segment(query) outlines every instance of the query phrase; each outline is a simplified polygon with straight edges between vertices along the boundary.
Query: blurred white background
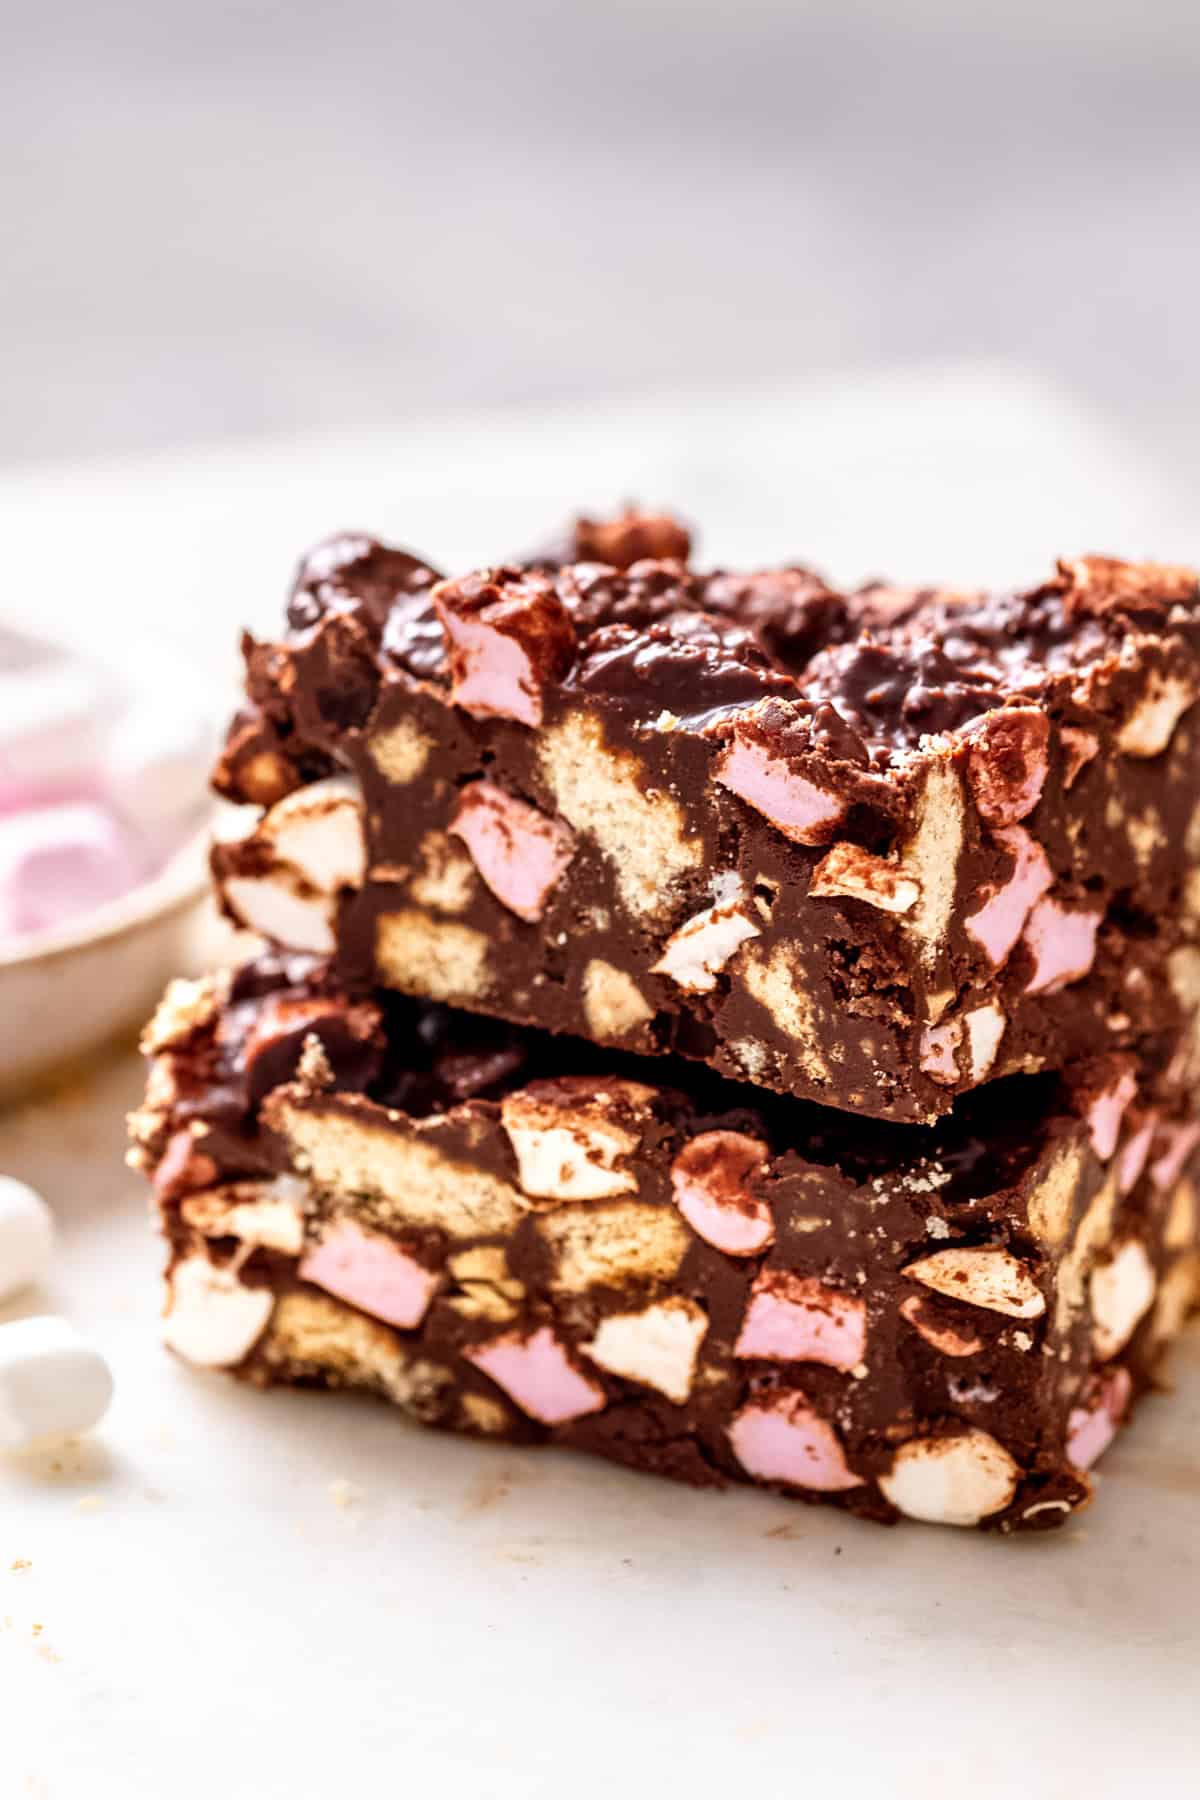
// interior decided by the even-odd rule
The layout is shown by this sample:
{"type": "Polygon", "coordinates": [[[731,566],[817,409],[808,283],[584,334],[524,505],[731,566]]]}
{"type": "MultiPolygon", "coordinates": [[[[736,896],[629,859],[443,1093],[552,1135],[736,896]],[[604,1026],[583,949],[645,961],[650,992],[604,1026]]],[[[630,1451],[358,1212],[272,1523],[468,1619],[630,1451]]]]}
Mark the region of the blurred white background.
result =
{"type": "Polygon", "coordinates": [[[661,386],[761,383],[945,356],[1001,356],[1047,375],[1121,435],[1192,476],[1198,389],[1200,7],[1192,0],[733,0],[339,0],[339,4],[242,0],[76,0],[30,8],[11,1],[0,73],[0,462],[17,463],[261,434],[391,424],[446,407],[592,401],[661,386]]]}

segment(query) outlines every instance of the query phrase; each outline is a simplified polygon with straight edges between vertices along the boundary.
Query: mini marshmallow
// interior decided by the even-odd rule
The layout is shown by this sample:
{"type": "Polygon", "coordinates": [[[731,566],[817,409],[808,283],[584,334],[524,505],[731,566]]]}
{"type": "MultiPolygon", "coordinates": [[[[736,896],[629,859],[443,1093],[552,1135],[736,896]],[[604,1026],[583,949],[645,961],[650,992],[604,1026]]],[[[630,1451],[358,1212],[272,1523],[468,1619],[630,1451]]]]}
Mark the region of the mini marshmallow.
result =
{"type": "Polygon", "coordinates": [[[536,922],[543,914],[552,891],[574,856],[575,835],[559,821],[551,818],[488,780],[472,782],[462,793],[449,831],[463,840],[484,882],[501,903],[526,922],[536,922]]]}
{"type": "Polygon", "coordinates": [[[660,958],[651,968],[651,972],[665,974],[687,991],[695,993],[711,992],[716,988],[718,975],[743,942],[760,935],[759,929],[743,910],[743,895],[736,891],[731,899],[715,904],[692,916],[667,940],[660,958]]]}
{"type": "Polygon", "coordinates": [[[421,1323],[440,1281],[437,1273],[426,1268],[385,1235],[362,1228],[355,1220],[343,1217],[326,1225],[319,1241],[300,1259],[298,1275],[388,1324],[411,1330],[421,1323]]]}
{"type": "Polygon", "coordinates": [[[0,938],[18,938],[55,927],[118,899],[150,879],[197,828],[207,807],[204,778],[208,747],[196,714],[157,695],[144,699],[103,667],[0,629],[0,938]]]}
{"type": "Polygon", "coordinates": [[[747,1473],[758,1479],[822,1493],[843,1492],[863,1485],[863,1478],[848,1467],[837,1433],[799,1391],[779,1388],[750,1401],[733,1416],[728,1433],[732,1451],[747,1473]]]}
{"type": "Polygon", "coordinates": [[[845,802],[838,796],[825,791],[791,769],[784,759],[774,756],[755,742],[735,739],[717,762],[714,778],[768,818],[789,839],[804,844],[824,844],[845,815],[845,802]]]}
{"type": "Polygon", "coordinates": [[[92,801],[83,799],[64,804],[36,806],[0,818],[0,937],[20,935],[50,928],[123,895],[143,880],[147,870],[139,849],[110,810],[92,801]]]}
{"type": "Polygon", "coordinates": [[[910,1439],[898,1448],[889,1473],[879,1476],[879,1488],[899,1512],[917,1521],[969,1528],[1010,1505],[1022,1472],[1003,1445],[982,1430],[970,1429],[956,1437],[910,1439]]]}
{"type": "Polygon", "coordinates": [[[998,1247],[977,1247],[956,1246],[920,1258],[901,1269],[902,1275],[949,1299],[1022,1319],[1034,1319],[1044,1315],[1046,1302],[1030,1265],[998,1247]]]}
{"type": "Polygon", "coordinates": [[[44,1440],[73,1436],[94,1428],[106,1413],[114,1390],[111,1374],[104,1357],[65,1320],[50,1316],[40,1316],[0,1325],[0,1447],[10,1450],[25,1450],[44,1440]]]}
{"type": "Polygon", "coordinates": [[[1027,919],[1023,937],[1034,958],[1036,970],[1025,985],[1028,993],[1053,993],[1088,974],[1095,960],[1097,931],[1103,915],[1099,912],[1069,909],[1050,898],[1043,898],[1034,906],[1027,919]]]}
{"type": "Polygon", "coordinates": [[[753,1285],[744,1320],[734,1350],[734,1357],[821,1363],[840,1370],[850,1370],[864,1361],[866,1346],[866,1306],[862,1299],[790,1270],[762,1270],[753,1285]]]}
{"type": "Polygon", "coordinates": [[[52,1216],[44,1200],[32,1189],[15,1178],[0,1175],[0,1299],[42,1280],[49,1269],[54,1245],[54,1232],[52,1216]]]}
{"type": "Polygon", "coordinates": [[[607,1399],[605,1392],[576,1369],[565,1348],[549,1326],[543,1326],[531,1335],[523,1336],[518,1331],[507,1334],[464,1352],[464,1360],[473,1363],[509,1394],[522,1411],[548,1425],[561,1424],[603,1409],[607,1399]]]}
{"type": "Polygon", "coordinates": [[[993,831],[996,842],[1013,857],[1013,872],[1003,883],[985,890],[984,904],[964,922],[966,931],[984,951],[995,968],[1003,966],[1025,927],[1031,912],[1053,884],[1054,875],[1045,851],[1039,842],[1019,824],[993,831]]]}

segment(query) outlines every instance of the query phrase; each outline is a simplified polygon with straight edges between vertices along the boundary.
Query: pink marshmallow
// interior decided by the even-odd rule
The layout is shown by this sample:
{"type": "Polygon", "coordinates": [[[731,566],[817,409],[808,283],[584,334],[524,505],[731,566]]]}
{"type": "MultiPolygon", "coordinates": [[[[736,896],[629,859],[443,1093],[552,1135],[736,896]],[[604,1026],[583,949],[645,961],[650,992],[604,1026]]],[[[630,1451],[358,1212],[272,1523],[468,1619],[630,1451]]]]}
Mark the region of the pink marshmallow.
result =
{"type": "Polygon", "coordinates": [[[458,655],[452,690],[453,702],[475,716],[502,716],[533,727],[541,725],[542,697],[532,660],[516,638],[506,635],[477,617],[443,615],[446,632],[458,655]]]}
{"type": "Polygon", "coordinates": [[[463,583],[440,583],[432,594],[448,644],[453,701],[475,716],[501,716],[535,728],[542,723],[544,685],[564,674],[575,648],[574,629],[554,584],[547,576],[510,570],[470,577],[463,583]]]}
{"type": "Polygon", "coordinates": [[[734,1416],[728,1431],[734,1455],[745,1470],[753,1477],[819,1492],[841,1492],[863,1485],[862,1480],[849,1469],[840,1443],[832,1427],[816,1413],[802,1394],[793,1391],[777,1393],[748,1403],[734,1416]]]}
{"type": "Polygon", "coordinates": [[[785,1270],[762,1270],[754,1284],[734,1354],[739,1358],[815,1362],[845,1371],[863,1363],[866,1343],[866,1306],[860,1298],[785,1270]]]}
{"type": "Polygon", "coordinates": [[[1042,793],[1048,770],[1049,722],[1043,713],[1028,709],[1001,709],[988,714],[972,734],[968,764],[968,776],[978,812],[991,826],[1010,827],[1033,811],[1042,793]]]}
{"type": "Polygon", "coordinates": [[[1159,1154],[1151,1166],[1150,1174],[1155,1187],[1162,1191],[1170,1189],[1178,1180],[1185,1164],[1200,1140],[1200,1124],[1174,1125],[1163,1126],[1161,1134],[1166,1146],[1159,1154]]]}
{"type": "Polygon", "coordinates": [[[514,1332],[463,1354],[466,1360],[476,1365],[509,1395],[524,1412],[547,1425],[559,1424],[603,1409],[607,1401],[603,1390],[580,1373],[571,1363],[566,1350],[548,1325],[526,1338],[514,1332]]]}
{"type": "Polygon", "coordinates": [[[766,1201],[750,1192],[749,1180],[767,1166],[767,1146],[758,1139],[732,1131],[713,1131],[699,1135],[684,1146],[673,1162],[671,1173],[674,1203],[697,1235],[730,1256],[753,1256],[772,1242],[774,1231],[771,1209],[766,1201]]]}
{"type": "Polygon", "coordinates": [[[82,777],[71,779],[64,775],[54,781],[32,781],[9,777],[0,756],[0,818],[43,809],[81,804],[104,807],[105,791],[101,783],[82,777]]]}
{"type": "Polygon", "coordinates": [[[331,1223],[318,1244],[305,1253],[297,1271],[302,1278],[391,1325],[410,1329],[420,1324],[439,1282],[439,1276],[421,1265],[382,1234],[367,1231],[347,1219],[331,1223]]]}
{"type": "Polygon", "coordinates": [[[1112,1442],[1129,1401],[1132,1385],[1130,1375],[1124,1367],[1117,1367],[1106,1373],[1088,1402],[1073,1409],[1068,1416],[1066,1453],[1071,1465],[1080,1470],[1088,1470],[1112,1442]]]}
{"type": "Polygon", "coordinates": [[[811,845],[826,842],[833,827],[844,817],[845,803],[794,772],[784,760],[772,756],[759,745],[739,739],[724,752],[715,769],[715,779],[769,819],[789,839],[811,845]]]}
{"type": "Polygon", "coordinates": [[[113,813],[100,804],[80,801],[11,813],[0,818],[0,937],[21,935],[49,929],[116,899],[136,887],[148,874],[146,862],[113,813]]]}
{"type": "Polygon", "coordinates": [[[1116,1150],[1122,1118],[1137,1089],[1136,1079],[1131,1071],[1126,1070],[1092,1102],[1087,1111],[1089,1137],[1096,1155],[1106,1163],[1116,1150]]]}
{"type": "Polygon", "coordinates": [[[488,781],[476,781],[463,790],[450,831],[462,838],[484,882],[501,902],[524,921],[534,922],[542,916],[548,896],[573,858],[575,839],[569,828],[488,781]]]}
{"type": "Polygon", "coordinates": [[[1097,932],[1102,916],[1099,912],[1069,910],[1052,899],[1044,898],[1032,909],[1022,937],[1034,956],[1035,968],[1025,990],[1030,993],[1052,993],[1088,974],[1094,962],[1097,932]]]}
{"type": "Polygon", "coordinates": [[[1032,908],[1050,888],[1054,878],[1044,849],[1023,827],[1015,825],[995,830],[992,835],[1014,857],[1014,870],[1008,880],[992,892],[980,910],[965,920],[966,931],[981,946],[996,968],[1002,966],[1019,938],[1032,908]]]}

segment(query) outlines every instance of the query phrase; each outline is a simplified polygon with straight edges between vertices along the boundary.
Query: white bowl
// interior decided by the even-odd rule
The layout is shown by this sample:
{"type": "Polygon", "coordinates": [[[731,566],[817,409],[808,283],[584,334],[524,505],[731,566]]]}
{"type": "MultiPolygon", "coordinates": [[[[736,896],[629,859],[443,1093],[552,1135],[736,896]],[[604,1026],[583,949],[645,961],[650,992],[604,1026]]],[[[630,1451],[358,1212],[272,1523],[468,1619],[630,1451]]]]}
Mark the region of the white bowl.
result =
{"type": "Polygon", "coordinates": [[[0,950],[0,1098],[10,1098],[29,1086],[66,1072],[83,1058],[132,1031],[147,1018],[170,977],[201,966],[212,910],[206,903],[208,828],[191,838],[154,880],[64,925],[30,936],[0,950]]]}

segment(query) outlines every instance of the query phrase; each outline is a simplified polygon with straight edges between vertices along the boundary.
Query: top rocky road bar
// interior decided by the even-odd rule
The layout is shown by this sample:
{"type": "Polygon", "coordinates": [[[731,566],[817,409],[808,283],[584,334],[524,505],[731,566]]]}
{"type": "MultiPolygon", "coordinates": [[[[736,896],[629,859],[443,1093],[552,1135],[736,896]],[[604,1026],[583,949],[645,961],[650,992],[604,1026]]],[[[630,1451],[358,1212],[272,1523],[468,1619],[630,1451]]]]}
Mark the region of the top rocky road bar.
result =
{"type": "Polygon", "coordinates": [[[1092,556],[1065,562],[1033,591],[983,595],[870,587],[843,595],[804,568],[702,572],[690,566],[687,533],[671,519],[630,513],[607,524],[582,523],[552,555],[447,581],[409,554],[351,534],[323,543],[301,565],[279,640],[245,640],[246,696],[214,778],[219,793],[262,809],[245,837],[218,846],[213,861],[227,912],[279,944],[333,955],[351,988],[387,987],[640,1052],[682,1052],[739,1079],[886,1119],[930,1121],[960,1093],[1002,1073],[1051,1067],[1187,1023],[1200,999],[1200,733],[1200,594],[1192,570],[1092,556]]]}

